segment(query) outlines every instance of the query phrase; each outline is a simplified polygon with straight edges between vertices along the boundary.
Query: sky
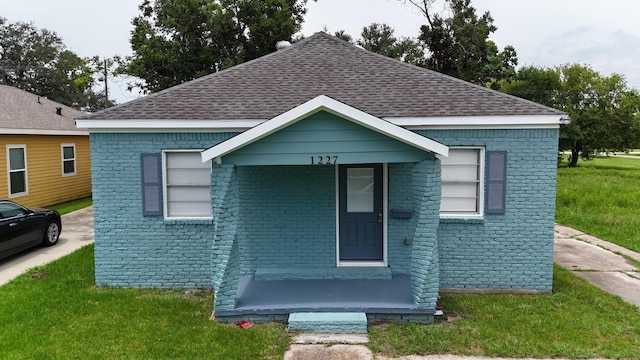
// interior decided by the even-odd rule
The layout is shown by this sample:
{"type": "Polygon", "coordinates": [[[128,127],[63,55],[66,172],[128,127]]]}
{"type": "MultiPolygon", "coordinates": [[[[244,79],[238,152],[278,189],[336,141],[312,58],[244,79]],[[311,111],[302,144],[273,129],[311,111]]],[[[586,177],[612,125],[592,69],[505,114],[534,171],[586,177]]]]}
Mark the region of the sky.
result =
{"type": "MultiPolygon", "coordinates": [[[[489,37],[501,48],[510,44],[516,49],[520,66],[534,66],[549,67],[571,63],[587,65],[604,75],[617,73],[625,76],[629,86],[640,90],[640,22],[636,21],[640,10],[640,0],[471,0],[478,14],[490,11],[498,30],[489,37]]],[[[102,57],[131,55],[129,40],[132,28],[131,19],[138,14],[138,6],[143,0],[0,0],[0,17],[4,17],[11,22],[33,22],[37,28],[45,28],[56,32],[71,50],[84,57],[98,55],[102,57]]],[[[426,23],[424,17],[411,5],[398,0],[310,0],[301,32],[306,36],[326,29],[330,34],[342,29],[358,39],[363,28],[374,22],[386,23],[395,29],[396,36],[418,36],[420,24],[426,23]]],[[[126,92],[126,82],[114,80],[110,83],[111,97],[120,103],[137,98],[139,94],[126,92]]],[[[442,0],[435,0],[434,9],[439,12],[444,11],[442,0]]]]}

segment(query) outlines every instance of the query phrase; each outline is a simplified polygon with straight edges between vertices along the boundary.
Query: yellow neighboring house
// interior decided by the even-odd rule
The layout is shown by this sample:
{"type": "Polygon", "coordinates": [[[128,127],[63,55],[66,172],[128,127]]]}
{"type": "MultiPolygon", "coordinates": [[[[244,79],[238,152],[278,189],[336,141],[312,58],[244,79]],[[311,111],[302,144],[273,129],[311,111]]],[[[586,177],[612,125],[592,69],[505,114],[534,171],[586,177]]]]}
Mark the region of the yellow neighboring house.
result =
{"type": "Polygon", "coordinates": [[[0,198],[6,198],[26,206],[36,207],[46,206],[81,198],[91,196],[91,173],[89,135],[86,130],[78,130],[75,126],[75,119],[86,114],[67,106],[10,86],[0,85],[0,169],[5,169],[5,174],[0,176],[0,198]]]}

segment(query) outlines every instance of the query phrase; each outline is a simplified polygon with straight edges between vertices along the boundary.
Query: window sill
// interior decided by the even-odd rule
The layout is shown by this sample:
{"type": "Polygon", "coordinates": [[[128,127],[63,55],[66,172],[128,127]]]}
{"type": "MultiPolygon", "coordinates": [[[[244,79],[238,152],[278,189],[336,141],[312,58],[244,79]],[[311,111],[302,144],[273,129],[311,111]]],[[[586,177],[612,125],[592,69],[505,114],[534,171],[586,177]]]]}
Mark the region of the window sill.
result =
{"type": "Polygon", "coordinates": [[[462,216],[456,217],[448,216],[446,217],[440,217],[440,221],[439,219],[440,224],[484,224],[484,217],[480,216],[473,216],[475,217],[470,216],[464,217],[466,216],[462,216]]]}
{"type": "Polygon", "coordinates": [[[211,218],[165,218],[164,220],[164,224],[167,225],[212,225],[213,223],[213,219],[211,218]]]}

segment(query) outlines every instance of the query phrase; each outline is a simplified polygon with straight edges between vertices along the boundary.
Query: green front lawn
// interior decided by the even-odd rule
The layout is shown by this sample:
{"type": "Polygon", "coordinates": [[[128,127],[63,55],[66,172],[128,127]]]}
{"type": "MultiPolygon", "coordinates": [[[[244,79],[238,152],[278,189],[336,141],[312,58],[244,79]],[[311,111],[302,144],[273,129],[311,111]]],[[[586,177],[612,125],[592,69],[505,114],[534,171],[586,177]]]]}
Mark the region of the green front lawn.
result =
{"type": "Polygon", "coordinates": [[[94,283],[93,248],[91,244],[53,263],[31,271],[0,288],[0,359],[281,359],[289,341],[284,325],[278,324],[261,325],[246,329],[211,321],[213,298],[212,291],[96,288],[94,283]]]}
{"type": "Polygon", "coordinates": [[[578,167],[572,169],[562,165],[558,170],[556,210],[556,221],[633,250],[640,251],[640,159],[621,158],[612,156],[597,158],[591,161],[580,161],[578,167]]]}
{"type": "MultiPolygon", "coordinates": [[[[49,265],[35,269],[0,288],[0,344],[0,359],[66,359],[70,358],[113,359],[281,359],[290,340],[283,324],[258,325],[248,329],[242,329],[232,324],[220,324],[210,320],[213,296],[210,290],[175,290],[98,288],[94,287],[93,246],[89,245],[49,265]]],[[[555,268],[554,294],[529,296],[501,295],[450,295],[442,297],[439,303],[445,310],[444,320],[433,326],[387,324],[370,326],[371,348],[376,352],[392,355],[449,353],[475,355],[515,357],[555,357],[578,358],[598,357],[640,359],[640,314],[637,309],[577,278],[564,269],[555,268]]]]}
{"type": "Polygon", "coordinates": [[[557,265],[554,272],[554,293],[546,295],[447,295],[440,298],[438,304],[444,308],[445,314],[434,326],[384,324],[369,327],[372,351],[394,356],[417,354],[452,354],[497,357],[574,358],[611,358],[640,359],[640,314],[635,307],[590,285],[557,265]]]}

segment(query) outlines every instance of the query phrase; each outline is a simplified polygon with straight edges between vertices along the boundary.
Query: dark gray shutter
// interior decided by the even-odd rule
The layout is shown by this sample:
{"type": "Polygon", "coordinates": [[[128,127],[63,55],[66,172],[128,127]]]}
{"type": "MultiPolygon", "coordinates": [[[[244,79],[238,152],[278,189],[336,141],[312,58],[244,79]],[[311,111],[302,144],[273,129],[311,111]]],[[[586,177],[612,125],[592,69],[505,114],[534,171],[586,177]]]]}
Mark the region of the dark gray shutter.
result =
{"type": "Polygon", "coordinates": [[[485,213],[490,214],[505,214],[506,190],[507,154],[507,151],[487,151],[486,158],[486,181],[485,204],[485,213]]]}
{"type": "Polygon", "coordinates": [[[161,155],[158,153],[150,153],[146,154],[141,154],[142,193],[143,207],[143,216],[159,216],[163,214],[162,195],[161,155]]]}

